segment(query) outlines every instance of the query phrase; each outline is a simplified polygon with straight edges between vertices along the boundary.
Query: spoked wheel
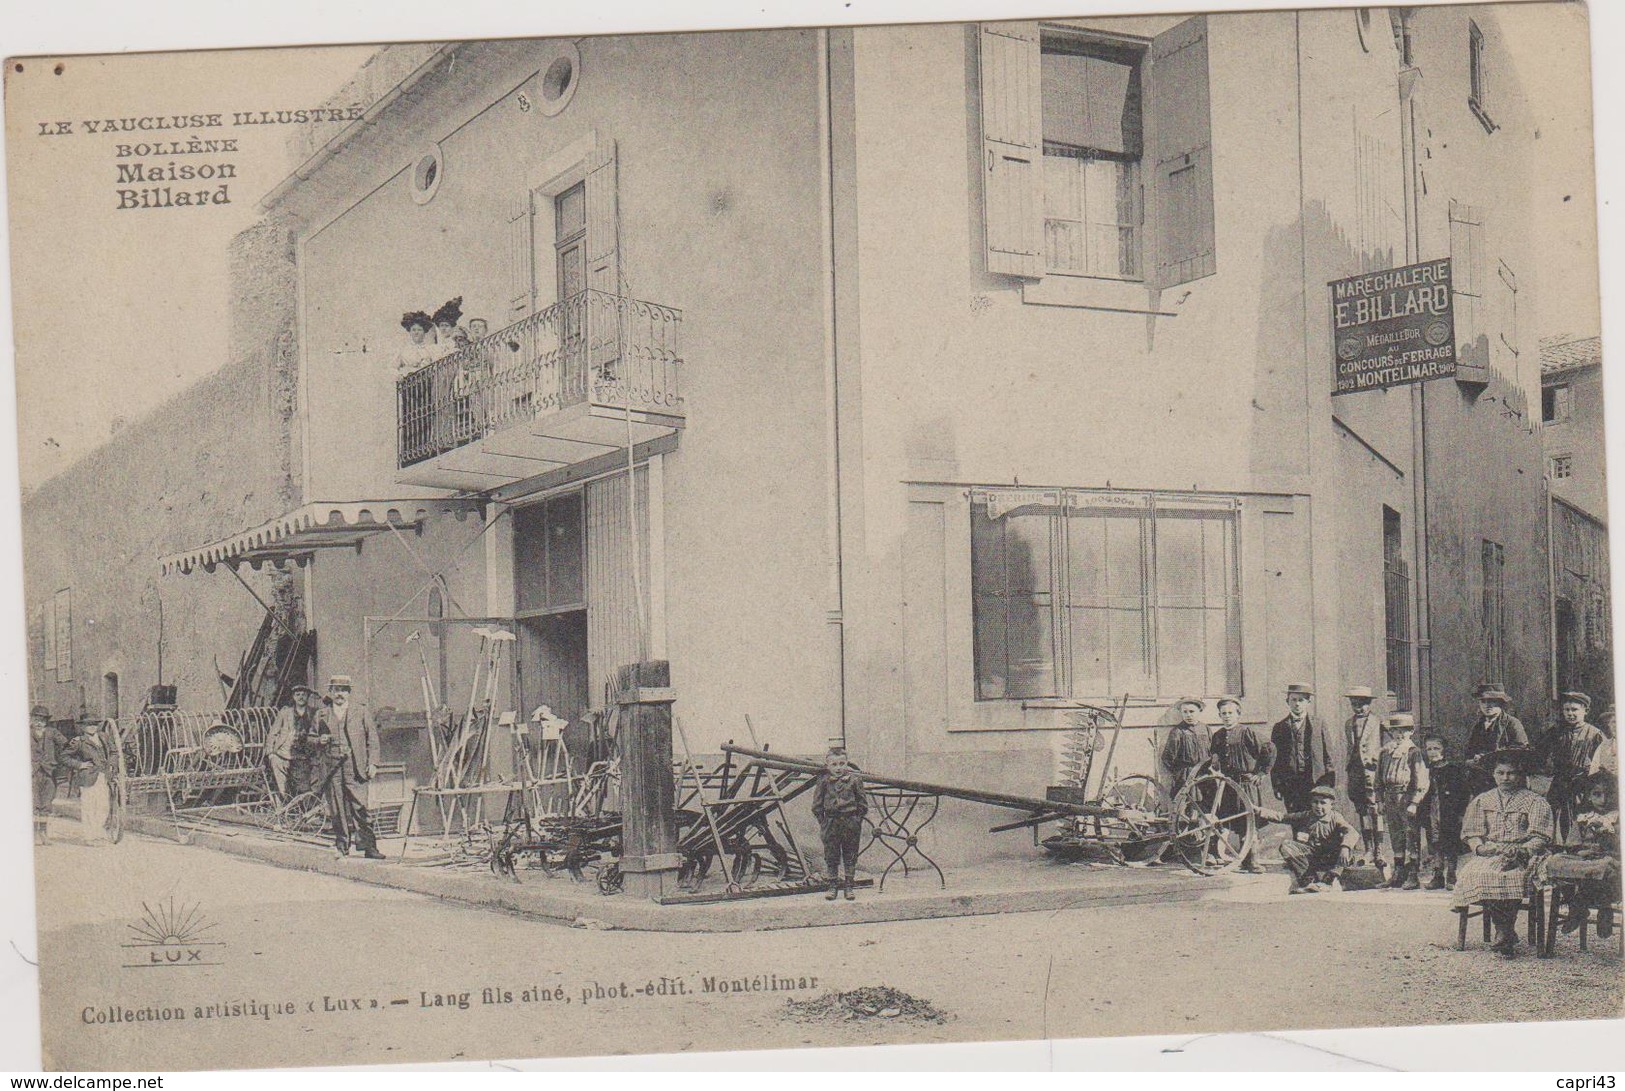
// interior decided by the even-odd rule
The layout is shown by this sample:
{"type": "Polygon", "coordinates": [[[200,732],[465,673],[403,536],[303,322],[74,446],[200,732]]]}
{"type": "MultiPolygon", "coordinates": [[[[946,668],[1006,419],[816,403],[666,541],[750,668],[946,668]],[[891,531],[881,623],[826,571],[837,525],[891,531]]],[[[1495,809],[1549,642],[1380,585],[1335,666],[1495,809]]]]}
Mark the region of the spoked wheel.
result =
{"type": "Polygon", "coordinates": [[[124,739],[115,720],[108,720],[107,725],[113,751],[112,760],[109,764],[110,781],[109,788],[109,812],[106,827],[108,838],[114,844],[120,842],[124,833],[128,806],[128,765],[126,761],[124,739]]]}
{"type": "MultiPolygon", "coordinates": [[[[1141,775],[1131,775],[1115,782],[1102,794],[1100,803],[1118,809],[1119,817],[1103,835],[1109,832],[1124,860],[1136,862],[1158,856],[1167,842],[1157,835],[1164,835],[1174,827],[1174,802],[1164,787],[1153,778],[1141,775]]],[[[1085,825],[1098,820],[1086,818],[1078,820],[1085,825]]]]}
{"type": "Polygon", "coordinates": [[[1257,835],[1256,814],[1237,783],[1220,773],[1208,773],[1196,777],[1187,783],[1174,800],[1173,847],[1187,867],[1198,874],[1211,875],[1227,872],[1237,867],[1253,850],[1257,835]]]}

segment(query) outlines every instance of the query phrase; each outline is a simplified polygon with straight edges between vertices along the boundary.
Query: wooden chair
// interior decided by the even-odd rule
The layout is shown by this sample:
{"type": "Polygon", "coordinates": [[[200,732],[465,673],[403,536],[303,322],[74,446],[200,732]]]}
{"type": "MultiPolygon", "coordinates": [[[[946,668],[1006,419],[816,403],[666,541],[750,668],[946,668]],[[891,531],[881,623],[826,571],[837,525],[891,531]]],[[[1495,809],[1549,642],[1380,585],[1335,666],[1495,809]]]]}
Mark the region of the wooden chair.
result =
{"type": "MultiPolygon", "coordinates": [[[[1551,957],[1554,951],[1562,916],[1558,909],[1570,901],[1575,884],[1564,880],[1558,880],[1553,883],[1542,945],[1539,951],[1541,957],[1551,957]]],[[[1583,952],[1588,949],[1588,929],[1598,929],[1605,920],[1610,924],[1613,935],[1625,944],[1625,936],[1621,935],[1622,916],[1620,904],[1588,907],[1578,927],[1579,949],[1583,952]]]]}
{"type": "MultiPolygon", "coordinates": [[[[1520,902],[1519,913],[1527,913],[1527,936],[1529,944],[1540,954],[1545,954],[1546,915],[1544,891],[1538,888],[1520,902]]],[[[1492,939],[1492,928],[1491,921],[1480,902],[1467,906],[1452,907],[1458,918],[1458,950],[1466,950],[1468,923],[1472,918],[1482,919],[1482,939],[1487,945],[1492,939]]]]}

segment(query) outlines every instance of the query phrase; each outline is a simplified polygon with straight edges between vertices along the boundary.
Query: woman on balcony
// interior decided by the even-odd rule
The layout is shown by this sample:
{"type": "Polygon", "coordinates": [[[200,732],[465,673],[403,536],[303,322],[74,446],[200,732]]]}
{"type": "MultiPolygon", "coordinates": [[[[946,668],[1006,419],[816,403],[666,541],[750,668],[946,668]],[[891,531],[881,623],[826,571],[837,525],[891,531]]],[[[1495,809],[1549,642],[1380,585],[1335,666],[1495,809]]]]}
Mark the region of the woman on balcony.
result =
{"type": "Polygon", "coordinates": [[[428,373],[423,370],[437,358],[436,347],[430,336],[435,324],[426,312],[419,310],[405,313],[400,322],[409,339],[400,347],[395,364],[395,378],[398,383],[409,376],[421,374],[410,382],[400,384],[400,447],[402,456],[414,461],[432,450],[431,420],[432,392],[428,373]]]}

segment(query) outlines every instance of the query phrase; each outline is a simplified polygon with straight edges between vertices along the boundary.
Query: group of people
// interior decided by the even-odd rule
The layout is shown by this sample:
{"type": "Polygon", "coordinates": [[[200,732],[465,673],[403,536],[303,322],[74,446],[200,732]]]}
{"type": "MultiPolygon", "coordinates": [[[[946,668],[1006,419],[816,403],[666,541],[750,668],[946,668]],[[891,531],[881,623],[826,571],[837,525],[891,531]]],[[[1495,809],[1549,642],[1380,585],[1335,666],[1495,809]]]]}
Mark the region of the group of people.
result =
{"type": "Polygon", "coordinates": [[[489,333],[487,320],[480,318],[470,318],[466,327],[461,324],[463,299],[459,296],[444,303],[432,313],[420,310],[406,312],[401,319],[401,327],[407,332],[407,341],[399,350],[396,361],[397,376],[404,376],[484,338],[489,333]]]}
{"type": "MultiPolygon", "coordinates": [[[[1287,714],[1267,734],[1241,722],[1241,702],[1233,695],[1218,698],[1219,727],[1204,739],[1203,699],[1188,697],[1178,703],[1179,719],[1162,744],[1158,760],[1175,795],[1198,773],[1214,768],[1235,783],[1263,822],[1286,823],[1293,834],[1280,848],[1295,893],[1318,893],[1337,885],[1363,850],[1363,863],[1380,863],[1385,832],[1392,863],[1387,880],[1391,887],[1419,890],[1425,858],[1433,864],[1426,888],[1451,890],[1457,906],[1482,905],[1495,928],[1495,950],[1509,957],[1516,953],[1515,916],[1531,884],[1557,884],[1569,899],[1565,929],[1578,928],[1588,909],[1618,900],[1619,870],[1617,755],[1611,711],[1601,718],[1603,728],[1588,722],[1592,699],[1576,690],[1560,694],[1558,721],[1535,743],[1510,709],[1511,698],[1502,686],[1488,683],[1476,691],[1480,715],[1468,729],[1464,757],[1457,761],[1445,736],[1429,733],[1418,746],[1415,717],[1404,712],[1380,718],[1371,689],[1357,686],[1345,692],[1351,712],[1344,724],[1345,791],[1360,828],[1337,812],[1337,772],[1325,728],[1311,716],[1311,687],[1296,684],[1286,687],[1287,714]],[[1282,808],[1263,806],[1262,783],[1267,776],[1282,808]],[[1532,773],[1550,778],[1544,797],[1528,789],[1532,773]]],[[[1247,872],[1262,870],[1251,854],[1240,865],[1247,872]]],[[[1605,935],[1611,927],[1611,914],[1602,913],[1598,925],[1605,935]]]]}
{"type": "Polygon", "coordinates": [[[70,738],[51,724],[50,710],[43,705],[33,705],[30,715],[34,843],[49,843],[49,818],[53,803],[61,792],[77,791],[80,799],[82,828],[89,843],[105,843],[111,806],[109,772],[111,755],[102,725],[94,720],[81,724],[79,732],[70,738]]]}
{"type": "Polygon", "coordinates": [[[353,686],[349,676],[338,675],[331,677],[325,698],[307,685],[296,685],[291,692],[291,705],[280,710],[265,740],[264,759],[273,791],[284,803],[304,797],[324,810],[340,856],[357,847],[367,859],[383,859],[361,787],[375,776],[380,748],[377,728],[364,705],[352,700],[353,686]]]}

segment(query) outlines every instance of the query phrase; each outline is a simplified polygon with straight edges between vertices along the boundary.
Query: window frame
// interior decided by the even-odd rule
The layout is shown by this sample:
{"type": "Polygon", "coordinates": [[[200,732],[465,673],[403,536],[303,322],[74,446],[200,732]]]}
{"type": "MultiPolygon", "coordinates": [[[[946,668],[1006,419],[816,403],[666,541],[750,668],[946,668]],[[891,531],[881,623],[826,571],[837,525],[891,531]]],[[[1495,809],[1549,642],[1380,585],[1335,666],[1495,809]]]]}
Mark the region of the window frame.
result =
{"type": "Polygon", "coordinates": [[[1554,481],[1562,481],[1573,480],[1573,454],[1566,452],[1550,455],[1550,479],[1554,481]]]}
{"type": "Polygon", "coordinates": [[[1488,111],[1489,98],[1486,39],[1476,21],[1468,19],[1468,104],[1471,111],[1488,133],[1494,134],[1498,127],[1488,111]]]}
{"type": "MultiPolygon", "coordinates": [[[[1146,182],[1147,79],[1151,40],[1040,22],[1038,49],[1041,70],[1045,54],[1064,54],[1087,57],[1130,67],[1129,97],[1134,101],[1138,114],[1138,151],[1132,155],[1070,145],[1049,139],[1043,127],[1044,103],[1040,81],[1038,158],[1041,226],[1039,263],[1043,275],[1144,285],[1150,280],[1147,269],[1149,251],[1146,182]],[[1050,245],[1050,172],[1048,159],[1072,159],[1078,162],[1112,161],[1129,166],[1133,223],[1117,225],[1120,232],[1125,226],[1133,229],[1133,273],[1063,267],[1052,263],[1050,245]],[[1088,155],[1051,155],[1050,147],[1071,147],[1088,155]],[[1060,42],[1071,48],[1052,48],[1060,42]]],[[[1091,216],[1085,206],[1081,223],[1087,256],[1089,226],[1105,222],[1091,216]]]]}
{"type": "Polygon", "coordinates": [[[1542,388],[1542,423],[1548,425],[1568,423],[1572,419],[1573,405],[1572,383],[1552,383],[1542,388]],[[1550,396],[1551,412],[1549,417],[1547,411],[1548,394],[1550,396]]]}
{"type": "MultiPolygon", "coordinates": [[[[1013,496],[1032,492],[1017,488],[973,488],[968,510],[970,581],[971,682],[974,702],[979,705],[1050,700],[1108,700],[1111,694],[1079,692],[1073,633],[1076,612],[1111,607],[1079,605],[1085,596],[1072,580],[1073,522],[1078,518],[1132,519],[1137,523],[1139,581],[1137,591],[1124,594],[1139,601],[1139,639],[1150,686],[1161,696],[1172,697],[1166,677],[1159,631],[1170,611],[1223,612],[1223,679],[1206,679],[1202,688],[1241,694],[1244,690],[1242,564],[1242,504],[1236,496],[1140,493],[1128,495],[1084,489],[1047,490],[1054,500],[1012,504],[995,520],[987,514],[989,497],[1001,494],[1013,496]],[[986,683],[990,676],[981,621],[985,599],[1007,594],[1006,575],[985,575],[978,561],[978,518],[995,522],[1016,516],[1029,507],[1045,519],[1047,588],[1033,588],[1034,597],[1047,599],[1050,692],[1010,692],[1011,645],[1004,636],[1003,661],[1004,693],[989,696],[986,683]],[[1225,537],[1217,544],[1227,565],[1217,599],[1209,599],[1204,586],[1201,606],[1175,605],[1165,601],[1169,591],[1159,571],[1158,525],[1190,519],[1219,523],[1225,537]],[[990,582],[998,584],[998,592],[984,591],[990,582]]],[[[1123,679],[1112,679],[1108,665],[1107,688],[1115,691],[1123,679]]],[[[1200,668],[1206,677],[1207,662],[1200,668]]]]}

